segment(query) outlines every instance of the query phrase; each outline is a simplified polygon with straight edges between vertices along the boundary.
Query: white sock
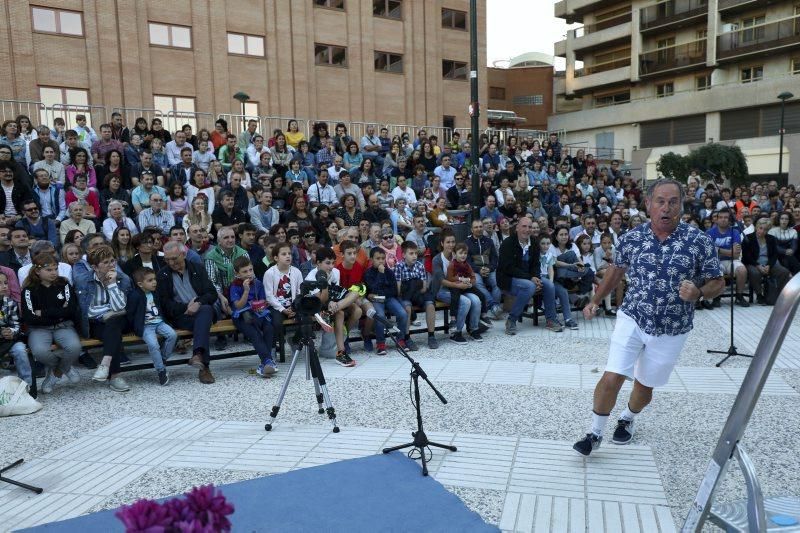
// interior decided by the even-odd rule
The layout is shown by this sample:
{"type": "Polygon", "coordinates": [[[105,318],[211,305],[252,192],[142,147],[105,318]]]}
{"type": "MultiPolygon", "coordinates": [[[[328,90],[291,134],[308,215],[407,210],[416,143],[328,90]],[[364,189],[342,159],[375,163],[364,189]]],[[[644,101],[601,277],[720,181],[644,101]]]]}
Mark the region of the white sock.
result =
{"type": "Polygon", "coordinates": [[[593,412],[592,419],[591,432],[600,438],[603,435],[607,422],[609,415],[600,415],[593,412]]]}
{"type": "Polygon", "coordinates": [[[629,405],[628,407],[627,404],[625,409],[620,416],[620,418],[629,421],[633,421],[634,417],[637,413],[630,410],[629,405]]]}

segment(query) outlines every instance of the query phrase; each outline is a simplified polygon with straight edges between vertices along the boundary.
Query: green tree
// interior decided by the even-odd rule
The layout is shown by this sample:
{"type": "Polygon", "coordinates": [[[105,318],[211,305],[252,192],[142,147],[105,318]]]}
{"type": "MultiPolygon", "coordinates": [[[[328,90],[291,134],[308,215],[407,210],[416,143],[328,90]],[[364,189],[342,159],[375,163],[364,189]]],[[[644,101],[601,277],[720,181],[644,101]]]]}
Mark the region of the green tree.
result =
{"type": "Polygon", "coordinates": [[[672,178],[685,183],[689,173],[689,167],[687,157],[673,152],[669,152],[662,155],[656,165],[657,170],[665,177],[672,178]]]}
{"type": "Polygon", "coordinates": [[[746,182],[749,174],[746,157],[738,146],[729,146],[717,143],[708,143],[692,151],[687,157],[689,168],[698,168],[704,173],[712,172],[718,176],[724,173],[733,186],[746,182]]]}

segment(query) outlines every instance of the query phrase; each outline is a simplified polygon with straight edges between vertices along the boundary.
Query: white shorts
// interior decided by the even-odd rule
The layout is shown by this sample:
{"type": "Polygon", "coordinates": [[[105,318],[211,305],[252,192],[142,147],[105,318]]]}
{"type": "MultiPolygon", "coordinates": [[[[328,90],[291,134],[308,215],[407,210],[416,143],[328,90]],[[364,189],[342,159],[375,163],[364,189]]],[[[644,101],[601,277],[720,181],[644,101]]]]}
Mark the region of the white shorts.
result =
{"type": "MultiPolygon", "coordinates": [[[[727,260],[720,260],[720,265],[723,276],[729,276],[731,272],[731,259],[727,260]]],[[[733,266],[734,272],[743,266],[742,262],[738,260],[733,260],[733,266]]]]}
{"type": "Polygon", "coordinates": [[[659,336],[649,335],[640,329],[635,320],[618,310],[615,328],[610,340],[610,350],[607,365],[605,371],[622,375],[629,379],[633,379],[648,387],[658,387],[666,384],[688,337],[688,333],[677,335],[663,335],[659,336]]]}

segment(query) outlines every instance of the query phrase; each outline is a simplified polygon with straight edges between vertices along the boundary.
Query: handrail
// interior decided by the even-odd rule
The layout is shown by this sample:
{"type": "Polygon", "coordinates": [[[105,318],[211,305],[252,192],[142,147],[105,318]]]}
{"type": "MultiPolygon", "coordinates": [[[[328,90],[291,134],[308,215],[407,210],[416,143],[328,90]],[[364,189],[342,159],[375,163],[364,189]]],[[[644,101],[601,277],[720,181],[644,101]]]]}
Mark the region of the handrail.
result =
{"type": "Polygon", "coordinates": [[[0,121],[11,120],[15,119],[19,115],[27,115],[33,121],[35,126],[46,122],[46,106],[41,102],[37,101],[6,99],[0,100],[0,121]]]}
{"type": "Polygon", "coordinates": [[[683,532],[694,531],[700,533],[710,511],[713,494],[729,460],[742,437],[790,327],[800,304],[800,274],[796,274],[780,293],[765,327],[751,363],[730,412],[697,495],[682,528],[683,532]]]}

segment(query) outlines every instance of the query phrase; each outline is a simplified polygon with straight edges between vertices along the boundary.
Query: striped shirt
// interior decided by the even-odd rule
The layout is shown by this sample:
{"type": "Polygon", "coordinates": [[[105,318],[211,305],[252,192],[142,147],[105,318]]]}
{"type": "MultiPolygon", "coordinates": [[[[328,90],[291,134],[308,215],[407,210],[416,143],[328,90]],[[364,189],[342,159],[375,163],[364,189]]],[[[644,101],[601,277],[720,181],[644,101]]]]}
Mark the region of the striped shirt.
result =
{"type": "Polygon", "coordinates": [[[96,290],[88,311],[88,317],[91,319],[99,319],[108,312],[115,312],[124,311],[127,303],[125,295],[116,282],[105,287],[99,280],[95,274],[92,282],[96,284],[96,290]]]}

